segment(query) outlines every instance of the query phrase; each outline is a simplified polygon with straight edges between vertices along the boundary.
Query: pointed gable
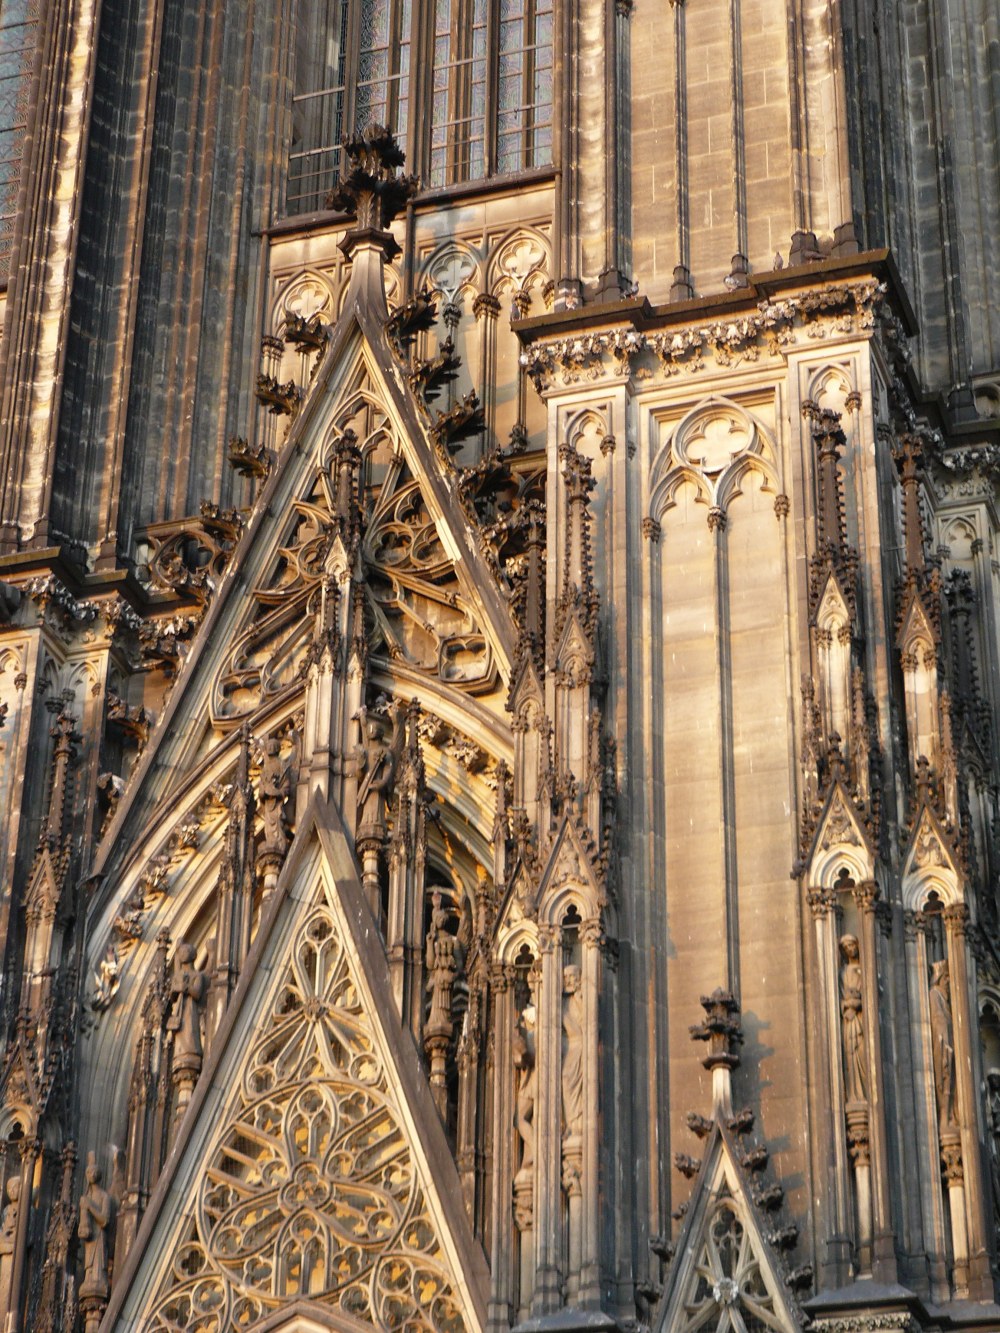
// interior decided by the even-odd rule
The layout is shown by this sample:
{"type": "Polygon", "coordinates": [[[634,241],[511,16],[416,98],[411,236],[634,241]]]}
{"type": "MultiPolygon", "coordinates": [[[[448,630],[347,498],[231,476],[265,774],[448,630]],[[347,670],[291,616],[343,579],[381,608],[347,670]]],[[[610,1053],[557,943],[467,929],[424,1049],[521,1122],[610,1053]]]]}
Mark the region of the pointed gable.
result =
{"type": "Polygon", "coordinates": [[[457,1173],[411,1039],[396,1019],[382,944],[363,896],[340,819],[330,804],[308,814],[219,1035],[106,1317],[106,1330],[280,1328],[298,1312],[321,1310],[333,1326],[474,1333],[483,1327],[489,1273],[464,1213],[457,1173]]]}
{"type": "Polygon", "coordinates": [[[838,779],[831,786],[818,821],[809,860],[812,879],[818,882],[822,877],[821,867],[829,860],[831,854],[848,852],[856,870],[863,870],[864,878],[873,874],[874,850],[869,832],[843,782],[838,779]]]}
{"type": "Polygon", "coordinates": [[[928,803],[924,801],[915,820],[904,860],[903,880],[953,876],[956,883],[961,883],[963,879],[960,863],[954,849],[953,841],[938,816],[928,803]]]}
{"type": "Polygon", "coordinates": [[[768,1229],[761,1211],[754,1202],[751,1186],[729,1133],[716,1121],[711,1133],[676,1250],[676,1254],[653,1327],[653,1333],[693,1333],[697,1330],[710,1330],[714,1333],[746,1333],[747,1329],[794,1333],[802,1325],[785,1287],[781,1266],[767,1238],[768,1229]]]}
{"type": "Polygon", "coordinates": [[[344,572],[333,527],[332,460],[337,438],[352,430],[365,457],[378,452],[377,483],[382,490],[362,542],[365,559],[387,555],[367,594],[386,656],[432,675],[443,688],[475,693],[510,679],[515,647],[514,620],[464,508],[454,470],[439,458],[427,410],[417,399],[385,330],[386,311],[382,269],[356,263],[348,296],[308,396],[290,429],[168,700],[105,835],[98,869],[135,820],[181,783],[204,756],[207,728],[231,725],[297,688],[323,579],[344,572]],[[446,627],[437,637],[425,631],[435,621],[446,627]]]}

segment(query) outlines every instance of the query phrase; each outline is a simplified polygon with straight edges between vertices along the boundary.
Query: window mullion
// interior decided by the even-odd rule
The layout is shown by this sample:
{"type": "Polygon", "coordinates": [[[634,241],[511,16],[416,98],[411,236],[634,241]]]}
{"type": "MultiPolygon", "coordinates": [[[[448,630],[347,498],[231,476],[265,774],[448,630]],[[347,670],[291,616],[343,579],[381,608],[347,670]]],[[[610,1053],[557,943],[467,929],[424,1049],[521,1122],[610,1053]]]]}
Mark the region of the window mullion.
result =
{"type": "Polygon", "coordinates": [[[501,0],[486,0],[487,8],[485,110],[484,125],[484,175],[491,178],[497,171],[497,111],[499,60],[499,8],[501,0]]]}

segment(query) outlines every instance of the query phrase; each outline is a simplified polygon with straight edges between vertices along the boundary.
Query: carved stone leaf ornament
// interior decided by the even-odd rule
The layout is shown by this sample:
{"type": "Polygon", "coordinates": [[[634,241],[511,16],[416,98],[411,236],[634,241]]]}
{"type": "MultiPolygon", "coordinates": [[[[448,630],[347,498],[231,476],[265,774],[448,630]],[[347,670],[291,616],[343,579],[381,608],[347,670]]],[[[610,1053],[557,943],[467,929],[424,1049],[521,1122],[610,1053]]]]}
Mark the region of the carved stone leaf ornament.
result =
{"type": "Polygon", "coordinates": [[[251,1329],[288,1301],[306,1297],[382,1329],[463,1333],[465,1324],[372,1029],[362,1009],[355,976],[332,912],[321,903],[300,924],[279,986],[245,1060],[242,1076],[198,1183],[192,1219],[158,1291],[143,1333],[221,1333],[232,1328],[251,1329]]]}

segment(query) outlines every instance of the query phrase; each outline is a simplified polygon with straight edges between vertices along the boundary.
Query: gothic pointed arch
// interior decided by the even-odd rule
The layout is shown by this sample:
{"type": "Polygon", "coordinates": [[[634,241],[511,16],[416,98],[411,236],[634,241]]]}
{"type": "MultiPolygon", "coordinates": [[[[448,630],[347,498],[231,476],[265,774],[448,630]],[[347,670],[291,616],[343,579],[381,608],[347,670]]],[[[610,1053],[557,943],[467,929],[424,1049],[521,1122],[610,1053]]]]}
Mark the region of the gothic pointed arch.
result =
{"type": "Polygon", "coordinates": [[[106,1328],[160,1331],[179,1329],[280,1328],[303,1300],[324,1310],[330,1328],[399,1327],[472,1333],[483,1326],[487,1277],[484,1257],[462,1211],[457,1175],[410,1036],[401,1027],[393,1004],[385,957],[365,902],[345,832],[333,805],[319,803],[306,816],[166,1169],[161,1177],[108,1313],[106,1328]],[[186,1205],[178,1212],[172,1202],[181,1195],[186,1205]]]}
{"type": "Polygon", "coordinates": [[[711,1131],[677,1245],[676,1255],[652,1328],[654,1333],[767,1333],[796,1333],[803,1320],[787,1291],[782,1266],[766,1237],[770,1229],[753,1199],[753,1191],[728,1131],[716,1120],[711,1131]]]}

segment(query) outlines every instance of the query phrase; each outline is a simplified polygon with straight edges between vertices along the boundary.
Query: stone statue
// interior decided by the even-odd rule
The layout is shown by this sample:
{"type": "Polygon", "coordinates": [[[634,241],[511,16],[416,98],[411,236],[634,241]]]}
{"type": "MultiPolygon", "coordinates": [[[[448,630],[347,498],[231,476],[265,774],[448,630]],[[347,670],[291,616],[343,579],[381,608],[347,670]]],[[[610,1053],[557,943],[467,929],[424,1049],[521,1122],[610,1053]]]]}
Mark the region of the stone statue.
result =
{"type": "Polygon", "coordinates": [[[535,1011],[533,1005],[527,1005],[523,1012],[514,1038],[514,1064],[519,1073],[516,1096],[515,1125],[522,1142],[521,1170],[533,1167],[535,1156],[535,1138],[534,1115],[536,1092],[536,1079],[534,1037],[535,1011]]]}
{"type": "Polygon", "coordinates": [[[933,1065],[938,1112],[939,1130],[955,1127],[954,1100],[955,1062],[948,961],[944,960],[932,963],[930,990],[929,994],[933,1065]]]}
{"type": "Polygon", "coordinates": [[[263,848],[266,852],[283,855],[287,849],[289,840],[286,825],[285,804],[291,786],[287,770],[280,757],[280,741],[275,737],[269,737],[265,743],[259,788],[261,813],[263,822],[263,848]]]}
{"type": "Polygon", "coordinates": [[[845,933],[839,944],[843,964],[840,975],[841,999],[841,1018],[846,1100],[848,1104],[865,1102],[867,1098],[867,1072],[865,1066],[865,1041],[862,992],[862,974],[857,937],[845,933]]]}
{"type": "Polygon", "coordinates": [[[443,904],[442,890],[436,889],[432,893],[432,906],[430,926],[426,938],[425,962],[427,974],[426,989],[430,997],[430,1008],[426,1026],[429,1033],[451,1028],[451,998],[456,969],[456,938],[447,929],[449,911],[443,904]]]}
{"type": "Polygon", "coordinates": [[[83,1277],[79,1291],[81,1298],[91,1297],[106,1298],[110,1292],[107,1263],[106,1232],[110,1221],[112,1204],[110,1193],[101,1187],[101,1172],[94,1155],[90,1152],[85,1174],[87,1185],[79,1204],[78,1234],[83,1246],[83,1277]]]}
{"type": "Polygon", "coordinates": [[[563,969],[563,986],[564,994],[563,1015],[562,1090],[562,1113],[564,1137],[581,1136],[583,1124],[583,1061],[584,1017],[580,967],[570,964],[563,969]]]}
{"type": "Polygon", "coordinates": [[[6,1190],[8,1202],[5,1206],[0,1224],[0,1322],[7,1315],[9,1297],[12,1285],[21,1182],[19,1176],[15,1175],[8,1180],[6,1190]]]}
{"type": "Polygon", "coordinates": [[[180,941],[175,952],[171,994],[175,1003],[167,1026],[175,1035],[173,1051],[174,1068],[190,1065],[200,1068],[203,1052],[201,1036],[200,1009],[206,993],[208,973],[195,967],[196,949],[190,942],[180,941]]]}
{"type": "MultiPolygon", "coordinates": [[[[359,714],[363,741],[359,748],[357,768],[359,780],[358,799],[359,827],[384,832],[387,801],[391,795],[395,778],[396,762],[396,746],[386,739],[386,719],[363,708],[359,714]]],[[[394,731],[393,742],[399,729],[397,718],[393,715],[394,731]]]]}

